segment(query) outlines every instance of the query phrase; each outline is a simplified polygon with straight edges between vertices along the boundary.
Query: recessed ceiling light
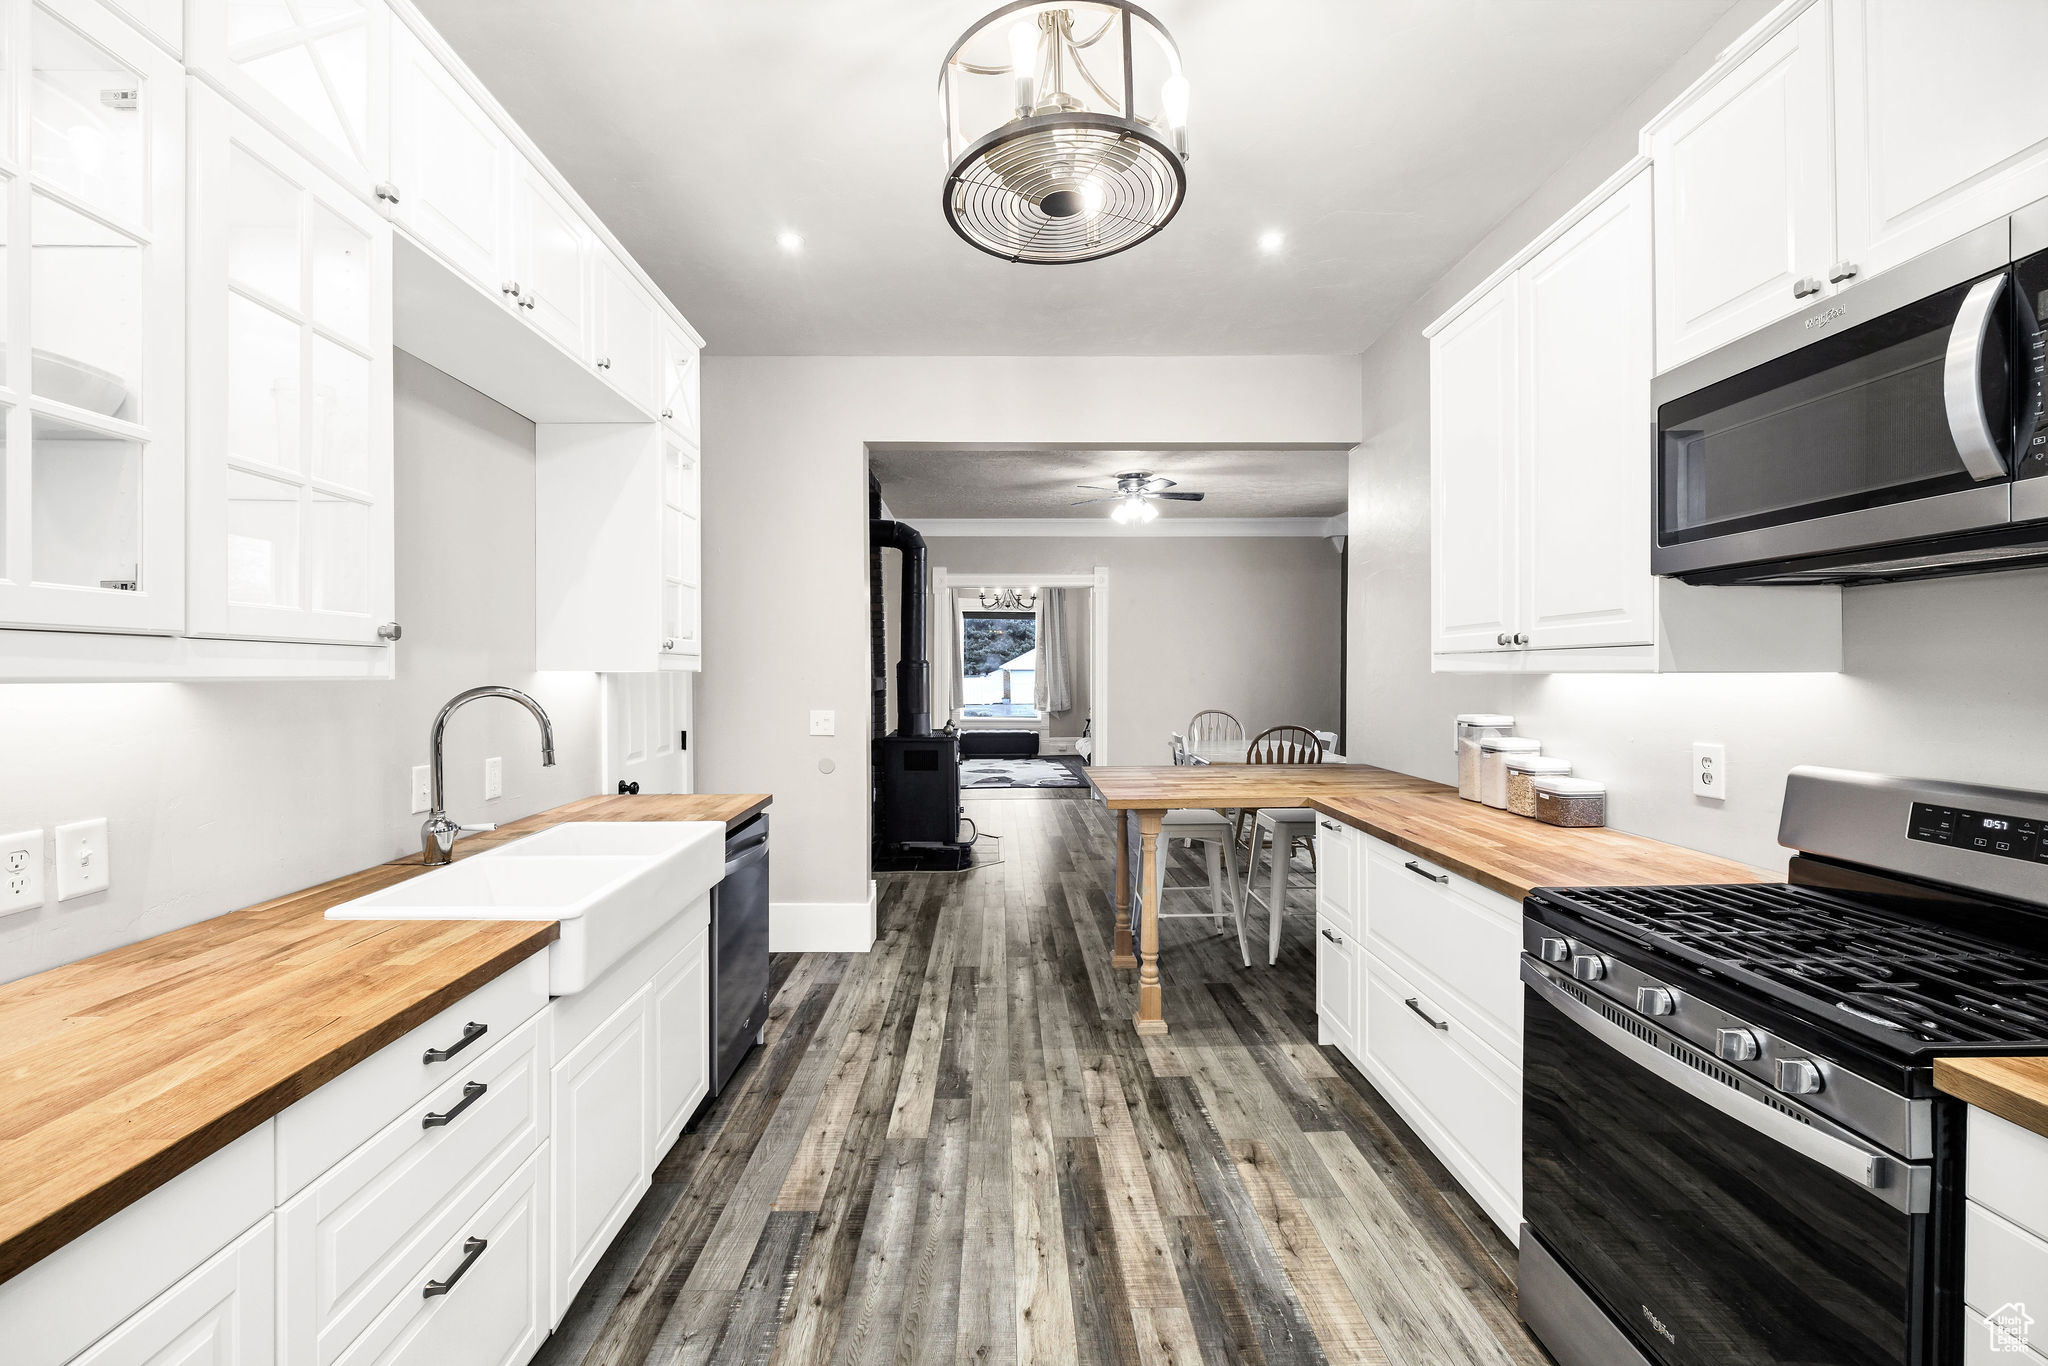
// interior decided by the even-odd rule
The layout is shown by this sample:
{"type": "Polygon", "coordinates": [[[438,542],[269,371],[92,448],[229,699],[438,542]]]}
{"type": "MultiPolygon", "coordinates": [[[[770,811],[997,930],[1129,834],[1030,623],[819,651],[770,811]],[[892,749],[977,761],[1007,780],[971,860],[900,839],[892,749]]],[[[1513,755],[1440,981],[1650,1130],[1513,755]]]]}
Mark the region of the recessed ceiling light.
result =
{"type": "Polygon", "coordinates": [[[804,237],[793,231],[783,231],[777,235],[777,243],[784,251],[793,253],[801,250],[804,245],[804,237]]]}
{"type": "Polygon", "coordinates": [[[1266,254],[1277,254],[1285,244],[1285,234],[1278,230],[1268,230],[1260,235],[1258,239],[1258,245],[1261,251],[1266,254]]]}

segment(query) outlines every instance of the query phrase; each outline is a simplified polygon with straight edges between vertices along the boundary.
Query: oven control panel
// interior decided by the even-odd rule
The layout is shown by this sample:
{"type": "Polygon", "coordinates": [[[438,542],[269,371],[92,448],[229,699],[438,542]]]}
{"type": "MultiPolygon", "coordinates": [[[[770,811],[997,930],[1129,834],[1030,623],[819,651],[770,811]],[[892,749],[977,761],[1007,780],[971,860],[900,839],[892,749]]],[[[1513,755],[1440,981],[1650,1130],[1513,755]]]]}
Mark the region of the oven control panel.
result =
{"type": "Polygon", "coordinates": [[[2048,863],[2048,821],[2017,816],[1916,802],[1912,804],[1908,837],[1914,840],[1951,846],[1962,850],[2033,862],[2048,863]]]}

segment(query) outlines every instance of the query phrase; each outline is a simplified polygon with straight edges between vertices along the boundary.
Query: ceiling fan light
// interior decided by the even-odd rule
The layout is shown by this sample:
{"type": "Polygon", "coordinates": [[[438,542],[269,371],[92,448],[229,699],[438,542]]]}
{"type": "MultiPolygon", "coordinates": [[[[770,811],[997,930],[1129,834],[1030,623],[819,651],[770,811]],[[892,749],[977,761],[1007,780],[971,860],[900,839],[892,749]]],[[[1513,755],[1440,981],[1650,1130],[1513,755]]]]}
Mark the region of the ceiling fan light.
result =
{"type": "Polygon", "coordinates": [[[1142,500],[1138,503],[1137,512],[1137,519],[1142,523],[1149,523],[1157,519],[1159,513],[1156,505],[1149,501],[1142,500]]]}

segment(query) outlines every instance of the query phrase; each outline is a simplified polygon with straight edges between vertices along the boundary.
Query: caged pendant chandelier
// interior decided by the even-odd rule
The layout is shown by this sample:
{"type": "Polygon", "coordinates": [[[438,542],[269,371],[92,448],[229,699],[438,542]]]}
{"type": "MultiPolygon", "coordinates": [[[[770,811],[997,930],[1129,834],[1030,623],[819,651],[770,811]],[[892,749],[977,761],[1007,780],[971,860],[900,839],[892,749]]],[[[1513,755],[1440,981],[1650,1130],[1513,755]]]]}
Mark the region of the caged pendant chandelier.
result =
{"type": "Polygon", "coordinates": [[[1188,90],[1177,48],[1162,24],[1127,0],[1023,0],[992,12],[958,40],[942,65],[939,88],[948,169],[942,199],[946,220],[963,239],[981,250],[1013,262],[1057,264],[1095,260],[1127,249],[1159,232],[1173,217],[1184,199],[1188,90]]]}

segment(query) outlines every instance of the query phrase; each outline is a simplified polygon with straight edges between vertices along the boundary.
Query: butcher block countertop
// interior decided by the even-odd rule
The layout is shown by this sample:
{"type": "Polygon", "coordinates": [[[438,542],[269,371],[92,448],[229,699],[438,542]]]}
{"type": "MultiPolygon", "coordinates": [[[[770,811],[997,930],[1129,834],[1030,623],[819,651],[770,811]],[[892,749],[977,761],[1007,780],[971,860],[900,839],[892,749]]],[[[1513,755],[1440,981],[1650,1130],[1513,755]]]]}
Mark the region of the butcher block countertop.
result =
{"type": "Polygon", "coordinates": [[[2048,1138],[2048,1057],[1993,1058],[1976,1057],[1937,1059],[1934,1065],[1934,1081],[1940,1090],[2048,1138]]]}
{"type": "MultiPolygon", "coordinates": [[[[425,872],[418,854],[0,986],[0,1281],[11,1277],[213,1153],[557,939],[555,922],[327,921],[326,909],[425,872]]],[[[462,841],[458,853],[573,820],[734,820],[766,807],[769,797],[649,796],[587,798],[462,841]]]]}

